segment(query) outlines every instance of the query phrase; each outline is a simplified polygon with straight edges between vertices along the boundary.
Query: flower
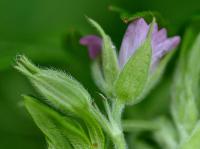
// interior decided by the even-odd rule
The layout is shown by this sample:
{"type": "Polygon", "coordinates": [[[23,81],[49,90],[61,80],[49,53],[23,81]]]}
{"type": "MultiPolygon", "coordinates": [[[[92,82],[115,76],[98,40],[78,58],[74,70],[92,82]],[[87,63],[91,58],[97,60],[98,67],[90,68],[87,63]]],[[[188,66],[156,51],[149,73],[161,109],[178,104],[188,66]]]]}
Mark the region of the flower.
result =
{"type": "MultiPolygon", "coordinates": [[[[122,42],[120,51],[119,56],[119,63],[121,69],[124,65],[125,65],[128,60],[135,52],[141,45],[145,40],[149,29],[149,25],[147,24],[143,18],[133,21],[130,25],[129,25],[125,34],[122,42]]],[[[167,32],[165,28],[158,30],[158,26],[159,25],[155,24],[154,29],[152,35],[152,39],[151,43],[153,51],[152,50],[152,55],[151,68],[157,67],[156,66],[161,58],[168,52],[176,48],[180,41],[180,37],[179,36],[175,36],[171,38],[167,38],[167,32]]]]}
{"type": "MultiPolygon", "coordinates": [[[[119,67],[122,69],[126,63],[129,59],[142,44],[145,40],[147,36],[150,27],[151,26],[147,24],[143,18],[140,18],[130,23],[127,29],[123,38],[119,54],[118,63],[119,61],[119,67]]],[[[154,69],[157,65],[162,57],[168,52],[176,48],[180,42],[180,38],[179,36],[175,36],[170,38],[167,37],[167,32],[165,28],[161,28],[159,31],[157,23],[156,25],[155,23],[154,28],[152,35],[151,45],[153,50],[152,51],[151,69],[154,69]]],[[[102,41],[101,38],[94,35],[90,35],[82,38],[81,37],[80,43],[87,46],[89,50],[90,57],[93,59],[97,57],[100,53],[102,45],[102,41]]]]}
{"type": "Polygon", "coordinates": [[[99,54],[100,56],[100,54],[102,47],[102,39],[100,37],[93,35],[90,35],[86,36],[80,39],[80,44],[87,46],[89,50],[89,55],[91,59],[95,59],[99,54]]]}

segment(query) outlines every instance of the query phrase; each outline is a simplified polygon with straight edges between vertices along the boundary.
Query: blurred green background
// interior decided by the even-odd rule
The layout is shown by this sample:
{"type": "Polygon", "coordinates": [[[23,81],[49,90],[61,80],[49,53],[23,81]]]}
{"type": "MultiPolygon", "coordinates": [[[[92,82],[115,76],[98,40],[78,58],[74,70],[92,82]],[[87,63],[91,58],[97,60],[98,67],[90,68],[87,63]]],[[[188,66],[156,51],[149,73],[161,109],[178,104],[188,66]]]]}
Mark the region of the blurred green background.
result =
{"type": "MultiPolygon", "coordinates": [[[[45,66],[55,67],[66,71],[70,73],[83,83],[90,92],[96,96],[96,88],[92,81],[90,74],[90,61],[87,55],[86,49],[78,45],[78,39],[81,35],[89,33],[95,33],[95,31],[87,22],[84,16],[88,16],[99,22],[105,30],[112,38],[117,47],[119,48],[122,37],[127,26],[119,19],[119,15],[108,10],[109,5],[115,5],[123,8],[133,13],[138,11],[149,10],[159,11],[168,22],[168,28],[171,34],[181,34],[190,17],[197,13],[200,9],[200,4],[199,0],[169,0],[165,1],[159,0],[86,0],[0,0],[0,149],[42,149],[46,148],[44,138],[27,113],[23,106],[22,100],[20,95],[24,93],[32,95],[34,91],[30,83],[20,74],[13,69],[14,61],[17,54],[24,54],[38,64],[45,66]]],[[[133,108],[129,107],[124,117],[131,117],[147,119],[154,117],[157,115],[164,114],[167,110],[169,102],[169,95],[164,91],[169,90],[169,84],[171,76],[170,70],[175,65],[171,61],[168,72],[165,76],[162,83],[149,95],[145,101],[133,108]]]]}

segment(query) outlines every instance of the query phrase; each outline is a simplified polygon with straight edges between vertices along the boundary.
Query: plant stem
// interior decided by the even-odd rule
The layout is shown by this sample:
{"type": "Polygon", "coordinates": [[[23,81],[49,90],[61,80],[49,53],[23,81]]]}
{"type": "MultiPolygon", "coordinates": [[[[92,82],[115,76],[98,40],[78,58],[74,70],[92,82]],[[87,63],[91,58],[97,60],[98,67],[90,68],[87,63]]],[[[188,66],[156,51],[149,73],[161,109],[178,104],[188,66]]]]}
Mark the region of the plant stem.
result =
{"type": "MultiPolygon", "coordinates": [[[[124,107],[125,106],[124,103],[120,102],[121,101],[116,99],[112,106],[112,115],[114,126],[112,127],[117,128],[118,132],[116,133],[114,132],[112,133],[116,135],[113,135],[113,143],[115,144],[115,148],[118,149],[126,149],[127,147],[123,132],[122,123],[122,115],[124,107]]],[[[116,129],[112,130],[115,131],[115,130],[116,129]]]]}
{"type": "Polygon", "coordinates": [[[116,137],[112,140],[114,140],[115,148],[116,149],[127,149],[127,147],[123,132],[122,131],[119,135],[115,136],[116,137]]]}
{"type": "Polygon", "coordinates": [[[117,122],[117,123],[121,128],[122,124],[121,120],[123,111],[125,105],[123,103],[116,99],[112,106],[112,116],[115,122],[117,122]]]}
{"type": "Polygon", "coordinates": [[[124,131],[128,132],[136,130],[155,130],[160,129],[160,125],[157,123],[153,121],[141,120],[123,120],[122,125],[124,131]]]}
{"type": "Polygon", "coordinates": [[[123,132],[122,126],[122,122],[121,118],[124,106],[124,104],[120,102],[115,102],[114,104],[113,102],[112,108],[111,119],[107,120],[101,113],[98,109],[99,108],[92,109],[92,111],[91,111],[93,115],[100,124],[104,130],[112,140],[113,143],[115,147],[115,149],[127,149],[127,147],[123,132]]]}

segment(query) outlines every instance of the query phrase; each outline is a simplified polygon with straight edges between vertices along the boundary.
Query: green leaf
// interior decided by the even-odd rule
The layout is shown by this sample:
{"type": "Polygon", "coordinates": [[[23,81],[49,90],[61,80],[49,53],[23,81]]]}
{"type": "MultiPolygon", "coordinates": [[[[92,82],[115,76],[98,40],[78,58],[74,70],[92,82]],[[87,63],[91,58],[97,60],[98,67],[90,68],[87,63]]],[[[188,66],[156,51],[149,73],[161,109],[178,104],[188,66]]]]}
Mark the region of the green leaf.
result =
{"type": "Polygon", "coordinates": [[[153,135],[155,139],[159,144],[161,148],[166,149],[175,149],[177,146],[178,139],[177,132],[173,124],[170,120],[165,117],[161,117],[157,119],[156,118],[155,123],[160,126],[157,127],[160,129],[156,129],[153,133],[153,135]]]}
{"type": "Polygon", "coordinates": [[[124,102],[128,103],[132,103],[132,104],[137,102],[137,99],[140,95],[144,88],[146,84],[149,74],[149,69],[151,61],[151,51],[152,53],[151,44],[151,35],[153,28],[155,19],[151,25],[151,28],[148,34],[148,36],[144,43],[137,49],[135,54],[131,56],[131,57],[126,64],[121,72],[117,81],[116,80],[115,89],[118,100],[122,100],[124,102]]]}
{"type": "Polygon", "coordinates": [[[191,42],[191,36],[194,35],[193,31],[190,29],[186,32],[178,65],[177,70],[175,74],[173,90],[172,94],[173,96],[172,112],[181,137],[182,137],[183,140],[190,134],[194,127],[198,119],[198,111],[197,107],[199,92],[199,81],[200,67],[198,64],[197,66],[200,55],[200,33],[193,42],[192,40],[191,42]]]}
{"type": "Polygon", "coordinates": [[[106,34],[98,23],[93,20],[88,18],[89,22],[98,30],[102,37],[103,41],[102,58],[102,62],[103,72],[108,88],[107,90],[108,94],[112,94],[113,86],[116,79],[119,73],[119,69],[117,56],[115,47],[112,42],[109,36],[107,35],[106,34]]]}
{"type": "Polygon", "coordinates": [[[50,108],[46,106],[42,103],[38,101],[34,98],[29,96],[24,96],[24,99],[25,105],[29,112],[33,118],[37,125],[45,135],[51,148],[60,149],[67,148],[72,149],[72,145],[74,149],[88,149],[91,145],[89,140],[82,128],[74,121],[66,117],[62,116],[58,113],[50,108]]]}
{"type": "Polygon", "coordinates": [[[92,148],[97,149],[104,149],[105,147],[104,135],[99,124],[94,117],[88,117],[87,121],[85,121],[86,125],[90,138],[90,139],[92,143],[92,148]]]}
{"type": "Polygon", "coordinates": [[[200,145],[200,140],[199,142],[200,138],[200,122],[198,122],[192,133],[186,140],[187,141],[185,141],[177,148],[180,149],[199,149],[200,145]]]}

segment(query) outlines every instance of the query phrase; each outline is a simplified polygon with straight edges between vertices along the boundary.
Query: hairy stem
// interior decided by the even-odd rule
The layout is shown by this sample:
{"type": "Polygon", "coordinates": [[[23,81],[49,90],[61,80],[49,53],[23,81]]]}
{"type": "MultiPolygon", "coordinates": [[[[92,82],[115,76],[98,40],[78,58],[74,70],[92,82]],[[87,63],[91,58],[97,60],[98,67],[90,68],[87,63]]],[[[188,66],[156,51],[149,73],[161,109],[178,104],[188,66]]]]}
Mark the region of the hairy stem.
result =
{"type": "Polygon", "coordinates": [[[109,120],[104,116],[98,108],[92,108],[92,111],[91,111],[94,116],[104,130],[111,139],[115,147],[115,149],[127,149],[127,147],[123,132],[122,126],[122,122],[121,118],[124,106],[125,105],[120,102],[115,102],[117,103],[113,103],[112,109],[112,113],[109,117],[109,120]]]}
{"type": "Polygon", "coordinates": [[[118,135],[116,135],[114,139],[115,149],[127,149],[127,147],[123,132],[122,132],[118,135]]]}
{"type": "Polygon", "coordinates": [[[125,104],[116,99],[112,106],[112,116],[115,122],[121,127],[122,126],[122,122],[121,122],[123,110],[125,105],[123,105],[125,104]]]}
{"type": "MultiPolygon", "coordinates": [[[[121,101],[116,99],[112,106],[112,117],[114,122],[113,123],[113,127],[118,129],[118,133],[116,133],[113,137],[114,142],[115,146],[116,149],[126,149],[127,147],[123,132],[122,123],[122,115],[124,107],[125,106],[124,103],[120,102],[121,101]]],[[[113,132],[115,130],[114,128],[113,132]]]]}

